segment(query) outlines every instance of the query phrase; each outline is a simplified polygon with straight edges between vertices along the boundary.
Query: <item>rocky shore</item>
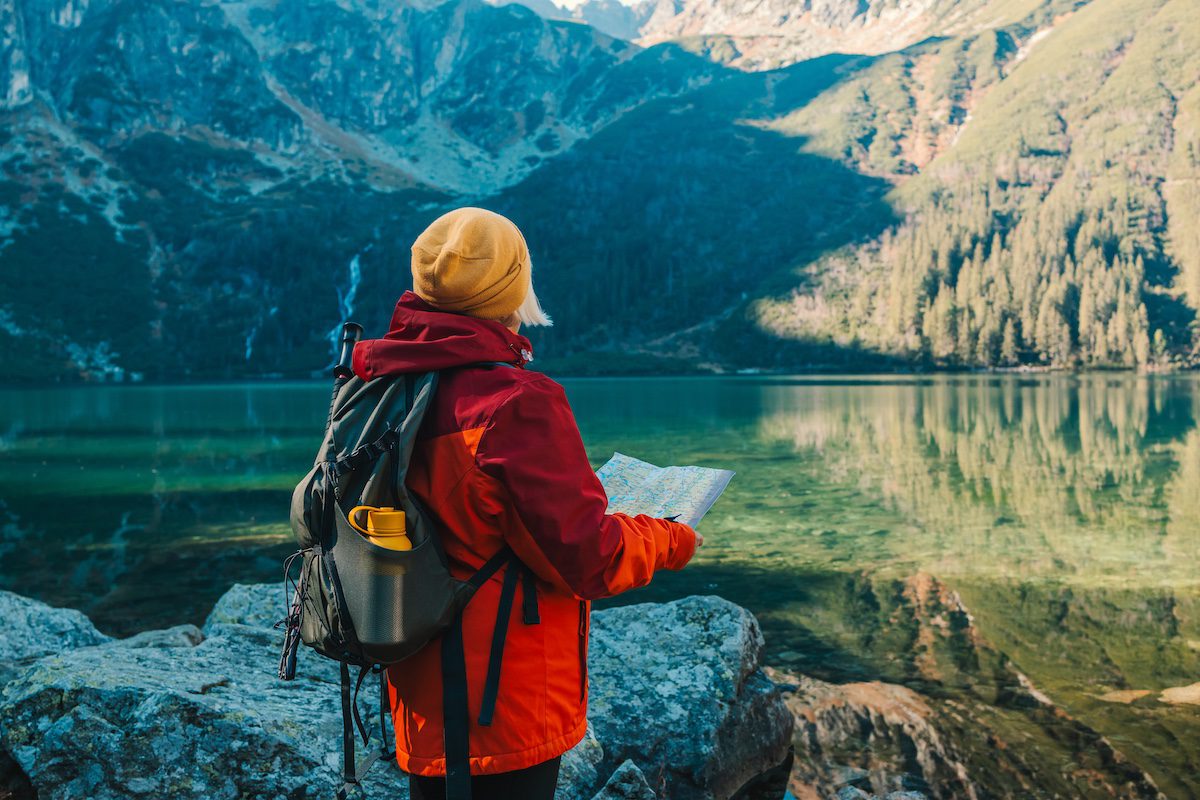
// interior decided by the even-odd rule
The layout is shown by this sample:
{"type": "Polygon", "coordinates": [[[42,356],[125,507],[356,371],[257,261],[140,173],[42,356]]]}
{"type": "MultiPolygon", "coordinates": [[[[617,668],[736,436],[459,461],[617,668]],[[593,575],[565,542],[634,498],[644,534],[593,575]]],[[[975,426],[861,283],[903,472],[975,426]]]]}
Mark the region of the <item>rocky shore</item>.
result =
{"type": "MultiPolygon", "coordinates": [[[[222,597],[201,629],[188,624],[117,640],[99,633],[84,615],[0,591],[0,680],[0,800],[75,798],[311,798],[331,796],[340,772],[340,715],[335,664],[304,651],[295,683],[278,682],[274,674],[280,634],[272,627],[284,602],[278,585],[238,586],[222,597]]],[[[761,664],[763,638],[753,614],[717,597],[693,597],[669,603],[635,605],[595,612],[590,660],[590,727],[586,739],[564,757],[558,800],[781,798],[787,793],[796,713],[786,701],[794,687],[776,685],[761,664]]],[[[375,767],[366,781],[368,797],[406,798],[406,782],[394,766],[375,767]]],[[[848,800],[872,797],[848,779],[818,771],[825,785],[800,789],[800,795],[848,800]]],[[[894,792],[891,800],[923,797],[913,792],[894,792]]],[[[809,775],[812,767],[798,765],[797,774],[809,775]]]]}

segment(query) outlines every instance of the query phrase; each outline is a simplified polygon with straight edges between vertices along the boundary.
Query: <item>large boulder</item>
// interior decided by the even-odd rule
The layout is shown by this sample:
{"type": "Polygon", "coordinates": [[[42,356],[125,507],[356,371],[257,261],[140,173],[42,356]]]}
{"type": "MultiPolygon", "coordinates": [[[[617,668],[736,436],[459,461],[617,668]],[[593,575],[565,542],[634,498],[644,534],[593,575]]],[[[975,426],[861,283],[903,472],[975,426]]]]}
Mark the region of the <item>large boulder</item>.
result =
{"type": "Polygon", "coordinates": [[[287,604],[290,600],[282,584],[261,583],[263,584],[236,584],[220,597],[205,621],[205,631],[211,630],[214,626],[222,624],[235,624],[266,628],[271,628],[280,620],[286,616],[287,604]]]}
{"type": "MultiPolygon", "coordinates": [[[[0,742],[30,779],[40,798],[294,798],[329,796],[340,778],[341,719],[336,664],[302,652],[296,681],[287,684],[274,677],[281,635],[271,624],[283,614],[279,585],[235,586],[215,607],[202,631],[188,625],[68,650],[39,659],[5,687],[0,710],[0,742]]],[[[591,665],[592,728],[582,743],[563,758],[559,800],[589,800],[595,793],[608,797],[726,798],[761,771],[785,758],[792,721],[775,689],[758,668],[762,638],[751,614],[719,598],[688,598],[671,604],[630,606],[595,613],[591,665]]],[[[373,769],[366,785],[370,797],[407,798],[406,782],[394,766],[373,769]]],[[[374,719],[373,692],[364,691],[363,710],[374,719]]]]}
{"type": "MultiPolygon", "coordinates": [[[[659,796],[679,800],[726,798],[787,759],[794,722],[776,688],[760,669],[763,637],[752,613],[716,596],[695,596],[668,603],[629,605],[593,614],[589,674],[589,715],[610,771],[629,759],[642,771],[659,796]]],[[[780,797],[783,786],[759,791],[780,797]]]]}
{"type": "Polygon", "coordinates": [[[110,639],[98,631],[87,617],[77,610],[53,607],[41,602],[9,592],[0,590],[0,620],[4,621],[0,629],[0,685],[5,683],[25,666],[42,657],[79,647],[102,643],[110,639]]]}
{"type": "MultiPolygon", "coordinates": [[[[0,743],[22,768],[43,800],[86,797],[95,800],[138,798],[297,798],[330,796],[340,780],[341,719],[337,665],[318,657],[301,658],[298,678],[289,684],[275,678],[281,635],[264,622],[273,615],[259,607],[254,625],[230,624],[231,615],[214,615],[202,631],[188,625],[64,652],[38,661],[5,687],[0,710],[0,743]]],[[[407,784],[397,770],[376,767],[365,782],[372,797],[407,798],[407,784]]],[[[279,586],[251,590],[265,602],[281,604],[279,586]]],[[[373,712],[370,702],[362,701],[364,714],[373,712]]],[[[364,689],[365,698],[379,696],[364,689]]]]}

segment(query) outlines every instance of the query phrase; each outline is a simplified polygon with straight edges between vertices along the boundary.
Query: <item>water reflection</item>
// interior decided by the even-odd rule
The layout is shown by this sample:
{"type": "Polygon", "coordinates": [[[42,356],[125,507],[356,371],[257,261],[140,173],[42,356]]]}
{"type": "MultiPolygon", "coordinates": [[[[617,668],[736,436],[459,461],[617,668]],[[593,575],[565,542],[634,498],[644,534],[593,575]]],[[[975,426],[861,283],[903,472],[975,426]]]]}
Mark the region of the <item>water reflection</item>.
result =
{"type": "MultiPolygon", "coordinates": [[[[1194,756],[1200,725],[1187,708],[1159,702],[1157,693],[1200,676],[1200,573],[1195,556],[1200,526],[1200,386],[1194,377],[1091,376],[580,380],[566,382],[591,458],[598,465],[616,449],[659,463],[693,463],[732,468],[739,474],[703,525],[708,542],[695,563],[618,603],[717,592],[753,609],[763,623],[769,660],[833,681],[882,679],[901,682],[956,704],[1038,753],[1021,757],[1046,792],[1089,795],[1068,772],[1097,768],[1085,753],[1102,733],[1148,770],[1172,798],[1200,793],[1194,756]],[[1069,716],[1039,719],[1006,701],[1019,670],[1069,716]],[[1126,689],[1146,693],[1129,705],[1104,699],[1126,689]]],[[[104,630],[120,634],[202,618],[218,595],[234,581],[276,580],[282,557],[292,549],[286,518],[290,489],[310,463],[325,417],[329,389],[320,383],[238,386],[0,391],[0,587],[86,610],[104,630]]]]}
{"type": "Polygon", "coordinates": [[[151,627],[201,619],[216,598],[233,581],[275,579],[280,557],[290,549],[285,514],[290,487],[311,457],[323,420],[321,386],[303,384],[205,387],[101,388],[0,392],[0,428],[10,431],[0,452],[0,587],[86,610],[106,631],[123,635],[151,627]]]}
{"type": "Polygon", "coordinates": [[[1196,585],[1200,572],[1187,554],[1195,551],[1199,513],[1200,439],[1196,429],[1196,394],[1193,380],[1087,376],[1020,380],[1008,378],[963,378],[926,384],[883,385],[871,389],[798,387],[772,393],[758,430],[763,442],[788,442],[798,453],[823,459],[831,479],[864,487],[913,526],[897,546],[907,556],[919,555],[920,567],[938,574],[1042,577],[1090,583],[1179,587],[1196,585]]]}

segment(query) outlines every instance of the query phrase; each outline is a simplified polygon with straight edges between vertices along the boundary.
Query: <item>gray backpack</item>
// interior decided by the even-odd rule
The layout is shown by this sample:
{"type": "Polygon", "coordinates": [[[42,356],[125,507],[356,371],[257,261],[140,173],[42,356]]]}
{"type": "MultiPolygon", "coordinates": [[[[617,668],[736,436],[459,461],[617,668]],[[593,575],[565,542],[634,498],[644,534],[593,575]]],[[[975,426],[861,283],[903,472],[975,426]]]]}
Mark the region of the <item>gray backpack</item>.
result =
{"type": "Polygon", "coordinates": [[[507,547],[486,562],[467,582],[451,577],[442,545],[431,516],[405,488],[408,468],[417,436],[437,385],[438,373],[383,376],[366,381],[354,376],[349,366],[353,347],[363,331],[356,323],[345,323],[325,436],[312,469],[294,489],[291,506],[291,526],[300,549],[285,561],[285,578],[291,591],[291,606],[280,626],[286,630],[278,677],[294,679],[299,642],[340,663],[343,722],[343,785],[336,795],[343,800],[375,761],[393,757],[385,717],[389,706],[385,667],[411,656],[442,633],[442,652],[448,799],[470,798],[467,692],[460,613],[480,585],[507,565],[508,569],[488,672],[484,724],[490,724],[498,688],[503,642],[517,577],[523,578],[525,624],[538,623],[533,576],[507,547]],[[349,524],[347,512],[358,505],[403,509],[412,550],[391,550],[372,543],[349,524]],[[370,739],[358,710],[357,695],[368,673],[378,672],[380,693],[380,744],[360,765],[355,762],[355,727],[367,745],[370,739]],[[360,672],[352,688],[350,667],[360,672]],[[300,562],[299,577],[291,578],[296,561],[300,562]]]}

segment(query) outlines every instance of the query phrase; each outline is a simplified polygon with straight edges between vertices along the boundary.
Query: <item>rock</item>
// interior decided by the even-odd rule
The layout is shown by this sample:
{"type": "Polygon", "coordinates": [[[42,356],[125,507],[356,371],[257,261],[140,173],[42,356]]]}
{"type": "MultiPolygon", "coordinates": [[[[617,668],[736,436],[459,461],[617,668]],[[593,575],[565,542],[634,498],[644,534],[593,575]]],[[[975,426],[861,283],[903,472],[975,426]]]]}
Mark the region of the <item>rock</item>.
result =
{"type": "Polygon", "coordinates": [[[110,638],[99,632],[85,615],[73,609],[58,608],[0,589],[0,619],[4,620],[3,634],[0,638],[0,661],[18,661],[36,658],[58,652],[108,641],[110,638]]]}
{"type": "Polygon", "coordinates": [[[596,612],[592,619],[592,643],[589,655],[590,717],[607,763],[613,767],[631,759],[663,796],[678,800],[729,798],[754,778],[787,758],[794,723],[774,685],[759,668],[763,639],[753,614],[719,597],[690,597],[669,603],[632,605],[596,612]]]}
{"type": "Polygon", "coordinates": [[[1170,687],[1162,691],[1158,698],[1160,702],[1177,705],[1183,704],[1188,705],[1200,705],[1200,681],[1186,686],[1170,687]]]}
{"type": "MultiPolygon", "coordinates": [[[[912,786],[932,787],[934,798],[974,797],[980,789],[972,779],[973,767],[943,730],[945,719],[927,698],[906,687],[877,681],[842,684],[833,684],[768,668],[767,673],[786,687],[784,698],[796,721],[795,739],[797,758],[790,789],[799,798],[832,798],[850,800],[897,792],[912,786]]],[[[1009,766],[1001,753],[996,762],[1009,766]]]]}
{"type": "Polygon", "coordinates": [[[563,756],[560,766],[559,781],[554,800],[586,800],[590,795],[591,789],[601,783],[600,766],[604,759],[604,750],[596,738],[593,728],[589,725],[583,740],[563,756]]]}
{"type": "Polygon", "coordinates": [[[146,631],[120,641],[122,647],[131,648],[154,648],[193,647],[201,643],[205,637],[201,630],[194,625],[186,624],[167,629],[146,631]]]}
{"type": "Polygon", "coordinates": [[[654,800],[657,796],[649,784],[645,776],[632,760],[626,760],[617,769],[598,793],[591,800],[654,800]]]}
{"type": "Polygon", "coordinates": [[[5,591],[0,591],[0,617],[4,622],[0,632],[0,683],[6,683],[25,665],[41,657],[67,650],[106,642],[111,638],[99,632],[85,615],[76,610],[52,607],[38,601],[5,591]]]}
{"type": "Polygon", "coordinates": [[[223,624],[239,624],[271,629],[276,622],[286,617],[291,599],[280,584],[235,584],[219,599],[205,621],[204,629],[206,633],[212,626],[223,624]]]}
{"type": "MultiPolygon", "coordinates": [[[[297,798],[329,795],[340,780],[341,719],[336,664],[305,651],[294,683],[284,683],[274,676],[282,634],[271,627],[283,612],[280,586],[236,586],[217,603],[202,629],[182,626],[50,655],[33,664],[7,687],[0,713],[0,742],[28,777],[41,800],[61,798],[297,798]]],[[[591,726],[583,742],[563,757],[558,800],[629,797],[725,798],[788,755],[792,721],[777,690],[758,667],[763,640],[752,614],[716,597],[695,597],[661,605],[648,604],[600,611],[594,615],[591,663],[591,726]]],[[[376,765],[365,783],[371,797],[407,798],[406,780],[393,765],[376,765]]],[[[368,722],[375,720],[374,692],[364,689],[361,704],[368,722]]]]}
{"type": "MultiPolygon", "coordinates": [[[[276,631],[247,625],[207,624],[207,639],[190,625],[46,657],[27,670],[6,689],[4,709],[0,710],[3,744],[36,787],[41,800],[87,797],[96,800],[136,798],[291,798],[330,793],[340,779],[341,720],[336,665],[318,657],[302,658],[296,682],[284,683],[274,676],[280,636],[276,631]]],[[[407,784],[397,769],[377,766],[366,779],[367,791],[376,797],[407,798],[407,784]]],[[[362,701],[364,714],[371,711],[371,703],[362,701]]]]}
{"type": "Polygon", "coordinates": [[[1126,690],[1116,690],[1108,692],[1099,696],[1098,699],[1105,702],[1126,704],[1130,704],[1153,693],[1151,690],[1144,690],[1128,689],[1126,690]]]}
{"type": "Polygon", "coordinates": [[[836,795],[836,800],[927,800],[926,796],[919,792],[911,791],[903,791],[891,792],[884,795],[872,795],[856,787],[846,786],[839,790],[836,795]]]}
{"type": "Polygon", "coordinates": [[[866,792],[856,787],[850,786],[845,786],[837,791],[836,800],[870,800],[871,796],[866,792]]]}
{"type": "MultiPolygon", "coordinates": [[[[835,684],[767,668],[767,674],[778,682],[796,723],[794,739],[797,757],[788,789],[799,800],[846,800],[876,796],[891,800],[930,798],[934,800],[1000,796],[1008,797],[1061,796],[1046,791],[1046,774],[1005,738],[1008,733],[996,725],[996,715],[981,703],[928,696],[901,685],[877,681],[835,684]]],[[[1129,761],[1106,740],[1056,706],[1023,675],[1009,667],[1003,687],[1005,702],[1078,750],[1080,759],[1095,759],[1103,768],[1086,770],[1089,785],[1103,788],[1104,796],[1158,800],[1164,798],[1149,776],[1129,761]]]]}
{"type": "Polygon", "coordinates": [[[0,749],[0,800],[36,800],[36,793],[34,788],[27,777],[16,762],[4,751],[0,749]]]}

